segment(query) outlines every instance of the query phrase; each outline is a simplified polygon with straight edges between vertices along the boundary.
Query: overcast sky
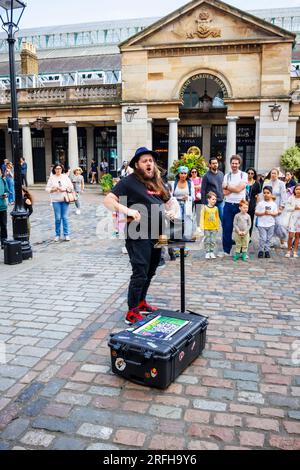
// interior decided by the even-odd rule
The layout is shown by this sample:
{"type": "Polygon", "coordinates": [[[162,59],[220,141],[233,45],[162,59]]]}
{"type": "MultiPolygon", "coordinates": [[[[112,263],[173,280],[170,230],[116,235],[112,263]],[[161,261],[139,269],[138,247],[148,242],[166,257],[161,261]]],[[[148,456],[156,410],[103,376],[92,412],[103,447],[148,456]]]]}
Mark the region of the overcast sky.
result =
{"type": "MultiPolygon", "coordinates": [[[[27,6],[24,15],[21,21],[21,28],[27,28],[43,26],[91,22],[107,20],[152,17],[160,17],[165,15],[188,3],[188,0],[152,0],[148,1],[140,0],[44,0],[26,0],[27,6]]],[[[261,0],[227,0],[227,3],[234,5],[243,10],[265,8],[296,7],[300,7],[300,0],[268,0],[264,2],[261,0]]]]}

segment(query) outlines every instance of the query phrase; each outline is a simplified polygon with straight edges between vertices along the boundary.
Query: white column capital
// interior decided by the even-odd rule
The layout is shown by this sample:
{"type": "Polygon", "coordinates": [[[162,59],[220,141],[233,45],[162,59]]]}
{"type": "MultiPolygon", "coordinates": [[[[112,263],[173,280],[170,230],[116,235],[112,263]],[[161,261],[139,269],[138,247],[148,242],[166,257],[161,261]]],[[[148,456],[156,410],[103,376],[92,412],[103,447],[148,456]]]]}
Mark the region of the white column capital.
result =
{"type": "Polygon", "coordinates": [[[154,120],[153,118],[148,118],[147,121],[147,123],[152,124],[154,120]]]}
{"type": "Polygon", "coordinates": [[[202,127],[204,129],[211,129],[212,128],[212,124],[203,124],[202,127]]]}
{"type": "Polygon", "coordinates": [[[77,121],[66,121],[66,123],[69,127],[72,126],[77,126],[77,121]]]}
{"type": "Polygon", "coordinates": [[[289,116],[288,120],[290,121],[288,122],[297,122],[299,119],[299,117],[289,116]]]}
{"type": "Polygon", "coordinates": [[[254,121],[257,121],[255,122],[260,121],[261,117],[260,119],[260,116],[255,116],[254,119],[254,121]]]}
{"type": "Polygon", "coordinates": [[[238,116],[226,116],[226,120],[230,122],[235,122],[240,119],[238,116]]]}
{"type": "Polygon", "coordinates": [[[117,125],[122,125],[122,120],[116,120],[113,122],[117,125]]]}
{"type": "Polygon", "coordinates": [[[180,119],[176,117],[171,117],[173,118],[167,118],[167,121],[170,123],[176,123],[180,122],[180,119]]]}
{"type": "Polygon", "coordinates": [[[30,127],[30,122],[27,120],[21,120],[20,122],[20,126],[23,127],[30,127]]]}

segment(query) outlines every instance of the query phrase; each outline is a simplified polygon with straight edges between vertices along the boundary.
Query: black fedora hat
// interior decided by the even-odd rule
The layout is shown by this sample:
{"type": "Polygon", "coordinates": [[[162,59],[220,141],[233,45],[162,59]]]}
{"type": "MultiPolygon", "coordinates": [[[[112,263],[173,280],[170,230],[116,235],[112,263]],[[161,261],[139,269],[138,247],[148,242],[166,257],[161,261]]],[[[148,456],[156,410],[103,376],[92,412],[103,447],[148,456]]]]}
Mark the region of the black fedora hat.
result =
{"type": "Polygon", "coordinates": [[[137,149],[134,156],[131,160],[129,164],[130,167],[134,169],[135,168],[135,164],[139,159],[142,155],[149,154],[153,156],[156,161],[159,157],[159,154],[153,151],[146,148],[147,147],[142,147],[137,149]]]}

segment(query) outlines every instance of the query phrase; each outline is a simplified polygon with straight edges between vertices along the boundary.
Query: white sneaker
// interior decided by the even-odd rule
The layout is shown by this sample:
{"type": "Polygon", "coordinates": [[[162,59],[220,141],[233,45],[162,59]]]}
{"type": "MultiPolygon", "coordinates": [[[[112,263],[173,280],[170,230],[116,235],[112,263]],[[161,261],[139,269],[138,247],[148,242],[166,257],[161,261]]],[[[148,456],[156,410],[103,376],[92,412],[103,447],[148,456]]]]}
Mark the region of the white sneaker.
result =
{"type": "Polygon", "coordinates": [[[210,253],[210,258],[212,259],[216,259],[216,257],[214,253],[210,253]]]}
{"type": "Polygon", "coordinates": [[[128,254],[128,252],[126,248],[127,247],[122,247],[122,254],[128,254]]]}
{"type": "Polygon", "coordinates": [[[81,210],[79,209],[76,210],[76,215],[80,215],[81,214],[81,210]]]}
{"type": "Polygon", "coordinates": [[[58,236],[56,236],[54,240],[56,243],[60,241],[60,237],[58,236]]]}
{"type": "Polygon", "coordinates": [[[65,239],[66,242],[70,242],[70,237],[68,236],[66,236],[65,239]]]}
{"type": "Polygon", "coordinates": [[[211,253],[206,253],[205,258],[206,259],[210,259],[211,257],[211,253]]]}
{"type": "Polygon", "coordinates": [[[225,252],[219,252],[217,256],[221,258],[228,257],[232,256],[231,255],[225,252]]]}

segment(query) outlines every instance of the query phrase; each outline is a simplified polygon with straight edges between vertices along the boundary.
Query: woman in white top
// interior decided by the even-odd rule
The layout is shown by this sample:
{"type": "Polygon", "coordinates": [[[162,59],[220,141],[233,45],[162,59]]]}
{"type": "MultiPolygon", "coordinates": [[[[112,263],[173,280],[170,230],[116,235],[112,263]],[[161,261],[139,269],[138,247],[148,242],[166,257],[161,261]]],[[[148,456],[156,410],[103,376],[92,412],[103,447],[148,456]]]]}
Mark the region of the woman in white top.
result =
{"type": "Polygon", "coordinates": [[[73,191],[73,185],[68,175],[63,173],[63,168],[61,164],[56,164],[53,168],[52,173],[48,181],[47,185],[46,190],[50,195],[51,201],[53,206],[55,217],[55,231],[56,233],[55,240],[57,243],[60,239],[61,231],[61,225],[63,226],[63,230],[65,241],[70,241],[69,232],[69,221],[68,219],[69,203],[65,202],[65,196],[67,191],[73,191]]]}
{"type": "Polygon", "coordinates": [[[264,183],[263,187],[267,186],[271,186],[273,192],[274,202],[276,203],[278,210],[278,215],[275,220],[275,229],[274,233],[280,240],[280,244],[281,248],[287,248],[287,233],[286,229],[282,226],[281,221],[281,214],[284,209],[287,198],[285,183],[279,179],[279,168],[273,168],[270,173],[270,180],[264,183]]]}

